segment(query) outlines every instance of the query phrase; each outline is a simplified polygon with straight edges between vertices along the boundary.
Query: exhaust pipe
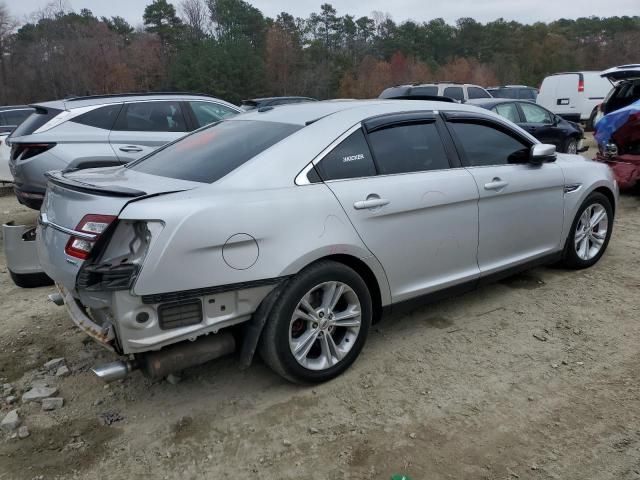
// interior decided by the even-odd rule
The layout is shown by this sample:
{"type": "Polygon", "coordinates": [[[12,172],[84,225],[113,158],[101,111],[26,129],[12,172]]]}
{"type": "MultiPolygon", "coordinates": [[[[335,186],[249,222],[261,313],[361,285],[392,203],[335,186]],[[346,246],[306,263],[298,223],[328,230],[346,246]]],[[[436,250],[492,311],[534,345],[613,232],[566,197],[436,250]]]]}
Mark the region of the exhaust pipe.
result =
{"type": "Polygon", "coordinates": [[[64,305],[64,299],[60,293],[57,292],[52,294],[48,295],[48,299],[55,304],[55,305],[60,306],[64,305]]]}
{"type": "Polygon", "coordinates": [[[125,378],[128,374],[138,368],[135,364],[129,361],[116,361],[113,362],[97,366],[91,369],[94,374],[107,383],[108,383],[125,378]]]}
{"type": "Polygon", "coordinates": [[[117,361],[91,368],[93,372],[105,382],[111,382],[124,378],[134,370],[141,369],[146,376],[155,379],[161,379],[172,373],[207,362],[234,352],[236,347],[235,338],[231,333],[227,332],[203,337],[194,341],[184,341],[164,348],[160,350],[137,355],[135,362],[127,361],[117,361]]]}
{"type": "Polygon", "coordinates": [[[166,347],[161,350],[145,353],[138,358],[142,370],[145,375],[153,379],[161,379],[172,373],[177,372],[193,366],[199,365],[234,352],[236,347],[235,337],[230,333],[226,332],[202,337],[194,341],[185,341],[166,347]]]}

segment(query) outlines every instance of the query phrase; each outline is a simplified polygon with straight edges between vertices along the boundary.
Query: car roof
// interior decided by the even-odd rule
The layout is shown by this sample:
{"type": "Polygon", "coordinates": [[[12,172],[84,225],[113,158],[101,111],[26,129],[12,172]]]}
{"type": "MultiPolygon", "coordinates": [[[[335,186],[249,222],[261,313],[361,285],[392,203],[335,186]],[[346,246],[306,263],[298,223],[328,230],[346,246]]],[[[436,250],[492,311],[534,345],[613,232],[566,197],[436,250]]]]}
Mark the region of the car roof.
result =
{"type": "Polygon", "coordinates": [[[11,106],[1,106],[0,108],[0,112],[4,111],[19,110],[27,109],[31,109],[32,107],[28,105],[15,105],[11,106]]]}
{"type": "Polygon", "coordinates": [[[264,102],[276,100],[290,100],[288,99],[295,100],[299,99],[310,100],[316,100],[310,97],[298,96],[276,96],[274,97],[269,97],[253,98],[245,100],[242,101],[245,102],[264,102]]]}
{"type": "Polygon", "coordinates": [[[536,104],[531,100],[523,99],[499,98],[495,98],[475,99],[469,100],[466,104],[475,105],[484,108],[490,108],[496,105],[507,103],[517,103],[536,104]]]}
{"type": "Polygon", "coordinates": [[[435,86],[445,85],[462,86],[470,86],[474,87],[485,88],[476,84],[455,82],[449,81],[441,81],[437,82],[416,83],[408,84],[394,85],[389,88],[398,88],[402,87],[407,88],[412,87],[435,86]]]}
{"type": "Polygon", "coordinates": [[[499,86],[494,86],[485,88],[488,90],[497,89],[504,89],[521,88],[532,89],[536,90],[536,88],[534,87],[529,86],[525,85],[503,85],[499,86]]]}
{"type": "Polygon", "coordinates": [[[103,95],[98,95],[79,97],[74,97],[51,101],[32,104],[31,107],[50,108],[60,110],[66,110],[97,105],[104,105],[113,103],[130,102],[139,102],[159,100],[199,100],[214,101],[225,105],[230,106],[239,111],[239,107],[218,98],[204,94],[177,92],[159,92],[157,93],[138,93],[103,95]]]}
{"type": "Polygon", "coordinates": [[[427,111],[451,110],[472,111],[477,111],[476,107],[463,104],[445,102],[416,100],[372,99],[374,100],[344,100],[322,101],[282,105],[275,108],[253,110],[231,118],[225,121],[235,121],[252,120],[278,122],[305,126],[315,122],[325,117],[344,111],[361,109],[370,115],[390,113],[390,110],[397,112],[422,110],[427,111]]]}

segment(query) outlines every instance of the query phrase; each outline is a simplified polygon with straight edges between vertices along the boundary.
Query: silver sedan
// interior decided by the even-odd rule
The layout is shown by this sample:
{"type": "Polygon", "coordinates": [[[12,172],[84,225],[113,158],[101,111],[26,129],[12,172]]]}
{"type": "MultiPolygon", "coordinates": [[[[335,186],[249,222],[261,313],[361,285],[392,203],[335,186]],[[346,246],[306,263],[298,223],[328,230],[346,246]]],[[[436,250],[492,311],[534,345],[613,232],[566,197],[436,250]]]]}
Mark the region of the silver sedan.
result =
{"type": "Polygon", "coordinates": [[[103,345],[124,356],[125,360],[94,369],[107,381],[138,368],[155,377],[239,350],[241,363],[249,365],[256,349],[274,370],[292,381],[307,383],[327,381],[351,366],[364,346],[370,326],[386,308],[399,303],[457,292],[542,263],[559,262],[570,268],[589,268],[603,256],[611,235],[618,191],[608,167],[574,155],[556,154],[554,147],[542,144],[514,124],[484,109],[452,103],[400,100],[379,100],[309,103],[254,111],[205,127],[128,166],[51,174],[37,232],[40,263],[61,288],[57,303],[65,303],[74,322],[103,345]]]}

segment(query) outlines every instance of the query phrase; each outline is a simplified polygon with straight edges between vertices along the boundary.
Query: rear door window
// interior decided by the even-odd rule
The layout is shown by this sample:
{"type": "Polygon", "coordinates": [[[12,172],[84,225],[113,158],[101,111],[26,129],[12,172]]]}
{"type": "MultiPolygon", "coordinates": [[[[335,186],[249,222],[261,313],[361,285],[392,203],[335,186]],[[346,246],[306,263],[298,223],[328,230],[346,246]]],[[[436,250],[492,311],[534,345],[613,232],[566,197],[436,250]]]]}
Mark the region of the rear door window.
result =
{"type": "Polygon", "coordinates": [[[544,109],[534,104],[526,102],[519,103],[524,116],[525,123],[544,124],[552,124],[552,118],[551,113],[544,109]]]}
{"type": "Polygon", "coordinates": [[[376,175],[376,170],[369,147],[363,133],[362,128],[353,133],[339,144],[316,165],[316,169],[322,180],[333,180],[366,177],[376,175]]]}
{"type": "Polygon", "coordinates": [[[195,117],[198,128],[211,124],[237,114],[235,110],[220,104],[212,102],[198,101],[190,101],[188,103],[195,117]]]}
{"type": "Polygon", "coordinates": [[[502,103],[504,104],[499,104],[494,107],[494,111],[505,118],[515,123],[520,122],[519,114],[516,105],[513,103],[502,103]]]}
{"type": "Polygon", "coordinates": [[[434,122],[403,125],[397,125],[374,131],[369,134],[369,140],[380,174],[393,174],[417,172],[451,168],[443,145],[434,122]]]}
{"type": "Polygon", "coordinates": [[[437,96],[438,94],[438,87],[434,85],[435,86],[427,86],[413,87],[411,90],[411,95],[414,96],[437,96]]]}
{"type": "Polygon", "coordinates": [[[83,114],[71,119],[70,121],[76,123],[103,129],[107,130],[111,130],[122,107],[123,103],[119,103],[115,104],[100,107],[83,114]]]}
{"type": "Polygon", "coordinates": [[[461,122],[450,122],[449,125],[457,141],[462,147],[466,164],[472,167],[476,166],[480,167],[485,166],[502,165],[522,163],[527,162],[530,146],[520,140],[500,129],[483,123],[461,122]]]}
{"type": "Polygon", "coordinates": [[[488,92],[483,89],[476,87],[468,87],[467,91],[469,100],[470,99],[489,98],[491,98],[491,96],[488,92]]]}
{"type": "Polygon", "coordinates": [[[185,119],[179,102],[173,101],[151,101],[149,102],[140,102],[125,104],[124,110],[119,116],[113,130],[124,131],[174,132],[187,132],[185,119]]]}
{"type": "Polygon", "coordinates": [[[302,128],[301,126],[274,122],[250,121],[224,121],[187,136],[129,165],[128,168],[148,174],[203,183],[213,183],[265,150],[302,128]]]}
{"type": "Polygon", "coordinates": [[[464,93],[462,87],[446,87],[443,92],[443,96],[452,98],[459,101],[463,101],[464,99],[464,93]]]}

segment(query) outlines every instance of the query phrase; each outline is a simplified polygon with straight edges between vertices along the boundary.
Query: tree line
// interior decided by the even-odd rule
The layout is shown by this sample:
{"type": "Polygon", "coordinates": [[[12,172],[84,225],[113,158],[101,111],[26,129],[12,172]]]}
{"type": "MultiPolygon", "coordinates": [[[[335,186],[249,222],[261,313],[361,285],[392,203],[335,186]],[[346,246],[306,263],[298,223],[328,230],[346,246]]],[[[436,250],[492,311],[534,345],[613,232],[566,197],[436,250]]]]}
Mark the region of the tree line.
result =
{"type": "Polygon", "coordinates": [[[599,70],[616,65],[637,62],[637,47],[640,43],[640,17],[584,18],[527,24],[501,19],[482,24],[471,18],[461,18],[453,25],[438,17],[427,22],[404,21],[398,24],[388,15],[377,11],[368,16],[339,15],[332,5],[324,4],[307,18],[298,18],[284,12],[271,19],[244,0],[181,0],[176,6],[166,0],[153,0],[144,10],[142,27],[136,29],[120,16],[97,18],[88,8],[76,12],[66,8],[63,0],[31,15],[33,19],[19,26],[5,4],[0,4],[0,104],[15,104],[63,98],[67,96],[142,91],[191,91],[211,94],[235,103],[245,98],[276,95],[301,95],[319,98],[368,98],[377,96],[387,86],[406,82],[449,81],[474,83],[486,86],[513,83],[537,86],[545,75],[559,71],[599,70]]]}

